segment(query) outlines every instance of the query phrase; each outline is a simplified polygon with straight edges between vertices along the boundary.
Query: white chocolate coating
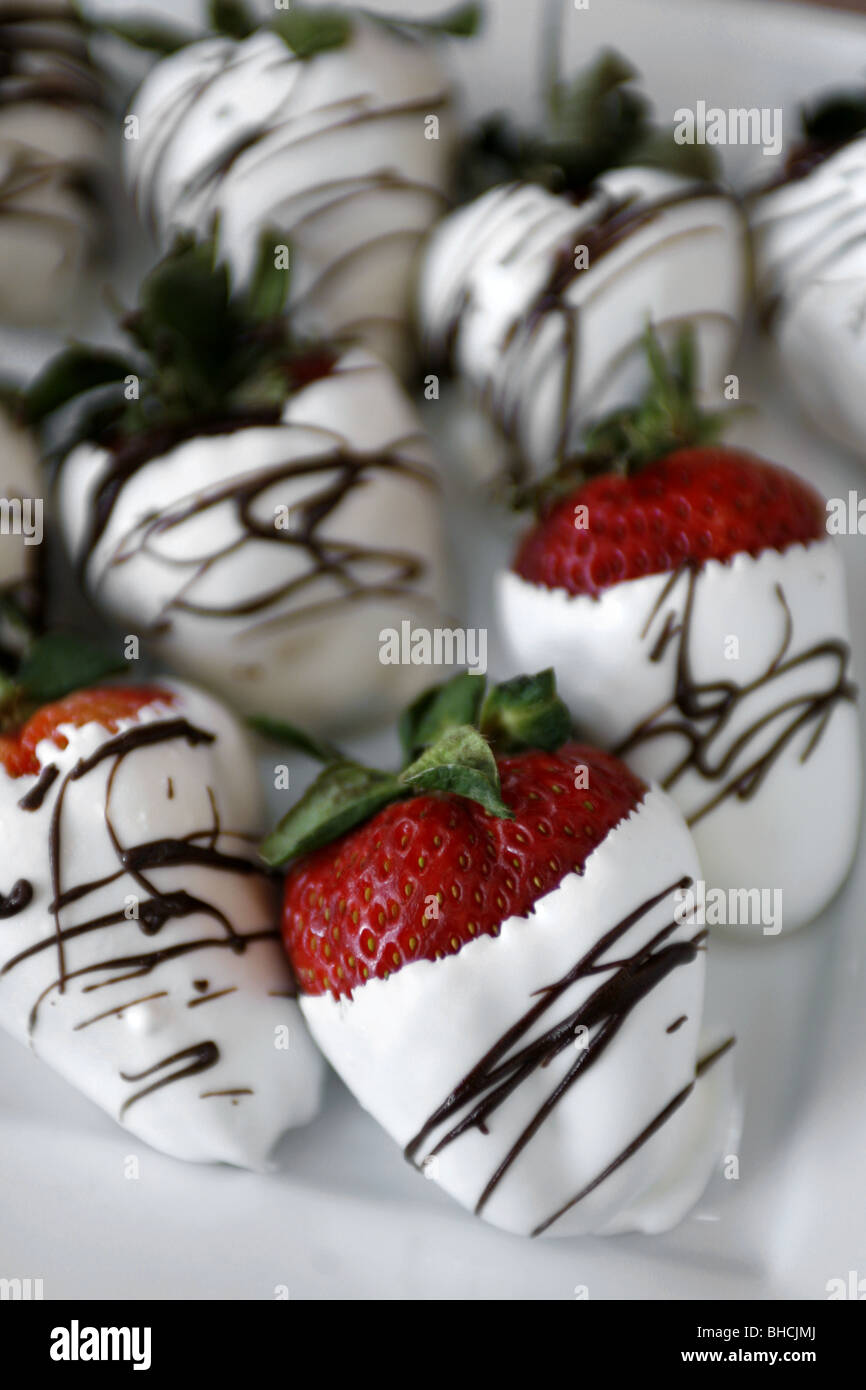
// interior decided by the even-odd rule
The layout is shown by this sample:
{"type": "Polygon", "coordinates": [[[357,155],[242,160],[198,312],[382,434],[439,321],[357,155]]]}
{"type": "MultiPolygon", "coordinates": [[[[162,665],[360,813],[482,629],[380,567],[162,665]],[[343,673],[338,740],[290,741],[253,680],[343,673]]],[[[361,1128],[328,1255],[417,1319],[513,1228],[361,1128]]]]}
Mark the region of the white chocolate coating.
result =
{"type": "Polygon", "coordinates": [[[262,826],[255,765],[244,732],[224,707],[190,687],[161,682],[177,699],[149,705],[112,734],[98,723],[63,727],[66,748],[44,739],[36,750],[42,766],[54,765],[59,771],[39,809],[23,810],[18,803],[38,781],[34,776],[11,777],[0,764],[0,826],[4,847],[2,892],[8,896],[16,878],[32,885],[30,904],[2,920],[0,959],[0,1023],[139,1138],[174,1157],[260,1168],[285,1129],[308,1122],[317,1111],[324,1069],[290,993],[293,984],[276,931],[278,895],[259,869],[248,874],[232,866],[232,858],[256,864],[255,838],[262,826]],[[192,746],[181,735],[99,761],[82,777],[69,776],[78,763],[130,729],[167,727],[178,718],[214,736],[214,742],[192,746]],[[135,864],[128,852],[168,838],[193,854],[186,862],[135,864]],[[148,930],[147,904],[152,895],[188,894],[195,902],[148,930]],[[195,862],[196,848],[229,856],[229,863],[195,862]],[[49,851],[55,817],[59,836],[54,866],[49,851]],[[109,921],[80,933],[74,928],[105,917],[109,921]],[[58,893],[67,895],[55,917],[51,905],[58,893]],[[169,955],[148,963],[147,954],[163,951],[169,955]],[[226,946],[236,933],[241,952],[226,946]],[[141,1095],[148,1085],[175,1079],[141,1095]]]}
{"type": "Polygon", "coordinates": [[[0,81],[0,319],[23,324],[51,322],[61,315],[80,278],[99,231],[99,220],[93,197],[84,191],[81,183],[99,178],[105,166],[104,131],[99,107],[99,82],[70,5],[43,5],[40,0],[25,0],[24,8],[34,15],[27,23],[0,20],[0,33],[9,47],[9,67],[0,81]],[[68,7],[69,19],[57,14],[68,7]]]}
{"type": "MultiPolygon", "coordinates": [[[[84,575],[88,589],[108,614],[152,638],[154,647],[174,668],[220,692],[241,710],[322,727],[390,714],[431,679],[424,667],[382,665],[378,634],[408,618],[425,626],[436,625],[444,590],[440,509],[432,456],[415,411],[388,369],[357,348],[341,357],[331,374],[306,386],[288,401],[279,423],[196,437],[147,462],[122,486],[107,527],[89,556],[84,575]],[[335,487],[337,492],[305,544],[304,528],[335,487]],[[254,496],[245,515],[243,498],[254,496]]],[[[77,448],[63,464],[57,502],[69,553],[80,560],[93,517],[95,492],[112,464],[106,451],[87,445],[77,448]]]]}
{"type": "MultiPolygon", "coordinates": [[[[470,1071],[556,980],[566,976],[603,936],[650,897],[661,899],[597,958],[612,967],[575,980],[515,1047],[520,1047],[567,1018],[617,973],[613,963],[640,952],[673,920],[674,898],[666,887],[700,872],[693,842],[671,800],[655,789],[589,856],[582,875],[571,873],[524,918],[507,918],[498,937],[482,936],[440,961],[412,961],[386,980],[372,979],[339,1002],[329,994],[301,997],[301,1006],[316,1041],[358,1099],[401,1146],[406,1146],[470,1071]]],[[[530,1234],[605,1172],[682,1091],[683,1103],[615,1171],[547,1228],[549,1235],[665,1230],[681,1219],[701,1194],[719,1157],[729,1113],[729,1060],[721,1060],[694,1084],[696,1061],[710,1048],[699,1043],[706,955],[700,950],[669,971],[640,1000],[596,1060],[568,1087],[494,1189],[481,1213],[491,1223],[518,1234],[530,1234]]],[[[428,1156],[445,1131],[468,1113],[463,1107],[434,1128],[415,1156],[428,1175],[471,1210],[503,1158],[581,1054],[575,1040],[543,1067],[535,1067],[487,1119],[488,1133],[470,1127],[431,1160],[428,1156]]],[[[663,944],[690,942],[697,928],[683,921],[663,944]]],[[[605,1024],[589,1029],[590,1048],[605,1024]]]]}
{"type": "Polygon", "coordinates": [[[785,372],[804,410],[825,433],[862,457],[866,455],[866,195],[866,138],[864,134],[818,164],[809,174],[757,195],[749,201],[757,293],[771,316],[772,331],[785,372]]]}
{"type": "MultiPolygon", "coordinates": [[[[846,647],[850,639],[843,567],[837,547],[829,539],[703,565],[697,576],[686,644],[692,682],[697,685],[731,681],[739,689],[727,720],[687,717],[674,705],[655,721],[677,729],[623,749],[622,755],[641,776],[664,783],[690,751],[686,729],[704,741],[705,768],[692,762],[668,787],[692,827],[707,884],[713,888],[781,890],[782,929],[788,932],[814,919],[838,889],[849,869],[857,844],[862,782],[858,715],[853,700],[830,702],[825,728],[819,697],[833,690],[844,664],[834,648],[798,664],[797,659],[826,641],[846,647]],[[751,796],[736,796],[736,782],[788,730],[790,737],[751,796]],[[765,679],[785,642],[789,639],[777,678],[765,679]],[[793,725],[811,708],[812,714],[798,729],[793,725]],[[816,745],[804,756],[819,728],[816,745]],[[714,809],[708,804],[725,792],[714,809]]],[[[499,575],[497,601],[504,637],[521,670],[555,662],[558,686],[583,735],[605,747],[618,749],[643,722],[670,705],[675,691],[689,581],[684,573],[666,595],[671,575],[651,575],[608,588],[597,599],[544,588],[508,571],[499,575]],[[650,659],[661,641],[664,649],[657,660],[650,659]]],[[[715,698],[711,692],[699,696],[705,711],[715,698]]],[[[745,927],[760,937],[764,922],[745,927]]]]}
{"type": "Polygon", "coordinates": [[[411,343],[408,324],[414,259],[420,240],[443,211],[453,142],[449,86],[434,48],[355,17],[352,37],[346,45],[300,61],[274,33],[262,30],[241,43],[215,38],[190,45],[157,65],[143,83],[130,108],[139,119],[140,138],[123,142],[129,186],[142,212],[166,244],[179,229],[206,236],[217,222],[219,250],[239,286],[248,284],[263,230],[272,229],[292,247],[291,307],[299,330],[359,340],[404,372],[411,343]]]}
{"type": "Polygon", "coordinates": [[[603,175],[585,201],[576,204],[532,184],[500,185],[444,220],[430,238],[420,273],[419,316],[426,349],[435,357],[449,356],[453,366],[519,450],[530,472],[543,473],[578,443],[587,422],[633,399],[647,383],[647,370],[642,340],[649,319],[666,347],[686,322],[695,325],[700,391],[717,398],[739,334],[745,291],[744,229],[735,203],[725,194],[655,170],[630,167],[603,175]],[[617,216],[634,222],[623,237],[617,230],[617,216]],[[580,246],[589,253],[586,269],[575,266],[580,246]]]}

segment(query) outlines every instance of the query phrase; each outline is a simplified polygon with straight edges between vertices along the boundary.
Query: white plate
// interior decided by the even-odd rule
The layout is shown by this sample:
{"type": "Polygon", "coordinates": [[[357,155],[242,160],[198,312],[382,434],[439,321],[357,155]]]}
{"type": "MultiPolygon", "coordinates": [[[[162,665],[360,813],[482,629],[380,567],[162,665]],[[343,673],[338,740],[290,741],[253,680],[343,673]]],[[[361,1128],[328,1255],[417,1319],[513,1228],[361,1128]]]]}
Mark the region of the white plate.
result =
{"type": "MultiPolygon", "coordinates": [[[[45,1298],[272,1298],[571,1299],[582,1285],[596,1298],[824,1298],[830,1278],[866,1277],[866,1203],[864,1197],[866,1026],[864,988],[866,864],[862,855],[847,886],[821,920],[798,936],[744,946],[716,940],[710,957],[709,1017],[736,1030],[743,1133],[728,1146],[739,1158],[739,1179],[717,1178],[689,1219],[665,1237],[523,1242],[476,1223],[404,1163],[399,1151],[333,1079],[321,1118],[282,1143],[272,1175],[187,1166],[145,1149],[17,1044],[0,1037],[0,1276],[42,1278],[45,1298]],[[139,1157],[139,1179],[125,1178],[125,1158],[139,1157]]],[[[826,85],[857,80],[866,66],[866,21],[794,5],[703,0],[608,0],[568,14],[566,64],[585,62],[601,41],[619,44],[642,69],[662,116],[702,98],[710,105],[783,106],[792,133],[794,105],[826,85]]],[[[778,385],[764,344],[750,338],[737,365],[744,397],[759,403],[755,415],[740,422],[734,436],[803,473],[832,497],[866,486],[862,467],[810,432],[778,385]]],[[[496,105],[506,92],[523,115],[532,111],[540,0],[488,0],[490,21],[482,41],[454,53],[473,115],[496,105]]],[[[455,555],[468,592],[470,624],[489,622],[489,576],[511,547],[503,524],[452,479],[448,511],[455,555]]],[[[843,540],[849,572],[858,679],[866,678],[866,554],[862,538],[843,540]]],[[[0,370],[39,362],[54,343],[46,335],[8,334],[0,336],[0,370]]],[[[143,262],[140,241],[127,224],[119,236],[119,283],[130,287],[143,262]]],[[[424,412],[440,441],[450,436],[449,404],[445,399],[424,412]]],[[[731,175],[742,182],[755,162],[754,150],[728,150],[731,175]]],[[[403,0],[380,8],[423,15],[442,7],[403,0]]],[[[178,1],[125,4],[126,9],[181,13],[178,1]]],[[[90,303],[78,323],[98,327],[106,320],[90,303]]],[[[358,744],[359,752],[388,747],[387,738],[358,744]]],[[[492,668],[500,670],[493,633],[492,668]]]]}

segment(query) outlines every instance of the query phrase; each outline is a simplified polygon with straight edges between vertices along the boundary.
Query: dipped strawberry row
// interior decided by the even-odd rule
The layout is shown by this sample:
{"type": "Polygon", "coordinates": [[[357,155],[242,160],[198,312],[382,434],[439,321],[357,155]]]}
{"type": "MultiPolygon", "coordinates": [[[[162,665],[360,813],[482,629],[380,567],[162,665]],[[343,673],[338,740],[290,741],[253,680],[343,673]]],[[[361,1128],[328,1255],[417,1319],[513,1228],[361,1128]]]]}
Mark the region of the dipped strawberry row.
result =
{"type": "MultiPolygon", "coordinates": [[[[498,426],[541,514],[497,588],[501,622],[520,669],[549,668],[490,689],[469,674],[418,695],[419,667],[381,665],[378,635],[408,619],[433,627],[448,605],[436,460],[392,368],[408,374],[413,257],[445,204],[452,139],[449,90],[424,27],[295,6],[261,28],[232,5],[230,34],[185,45],[153,69],[134,102],[125,164],[138,206],[169,250],[121,323],[125,347],[64,352],[26,393],[28,417],[59,436],[55,509],[78,579],[105,616],[140,634],[169,667],[215,691],[269,735],[322,760],[323,772],[256,854],[262,813],[246,734],[213,696],[171,679],[126,687],[66,644],[27,635],[30,558],[22,546],[2,552],[3,679],[0,688],[0,832],[16,871],[1,887],[0,1021],[133,1132],[174,1156],[261,1166],[282,1131],[316,1112],[323,1054],[410,1160],[464,1205],[506,1231],[534,1235],[666,1230],[695,1203],[717,1165],[730,1113],[729,1039],[701,1035],[707,932],[688,900],[696,886],[781,890],[787,931],[815,917],[843,881],[854,851],[862,789],[843,574],[816,492],[778,466],[720,445],[696,398],[718,395],[738,334],[744,301],[745,231],[737,206],[704,168],[658,168],[658,147],[626,67],[608,55],[581,88],[554,83],[544,137],[488,127],[479,145],[483,192],[434,228],[420,270],[423,347],[461,375],[498,426]],[[368,767],[295,727],[325,728],[382,716],[415,695],[400,724],[404,758],[397,772],[368,767]],[[274,874],[285,869],[280,951],[274,874]],[[598,117],[588,146],[575,139],[589,111],[598,117]]],[[[6,490],[35,487],[24,464],[6,490]]]]}
{"type": "Polygon", "coordinates": [[[280,954],[273,880],[254,851],[260,811],[257,781],[243,730],[214,699],[173,680],[138,686],[106,679],[108,664],[81,643],[51,636],[32,644],[3,696],[0,742],[0,828],[17,876],[1,892],[0,1022],[133,1133],[172,1156],[261,1167],[283,1129],[309,1121],[319,1103],[323,1063],[300,1021],[299,1006],[319,1048],[415,1165],[496,1226],[524,1234],[666,1230],[695,1202],[716,1165],[730,1109],[729,1040],[702,1035],[706,932],[682,902],[701,872],[693,842],[675,803],[611,756],[571,740],[569,718],[548,671],[485,690],[484,678],[463,675],[424,694],[400,721],[405,762],[395,774],[367,767],[285,724],[267,721],[267,732],[325,762],[324,770],[260,848],[265,865],[287,865],[280,954]]]}

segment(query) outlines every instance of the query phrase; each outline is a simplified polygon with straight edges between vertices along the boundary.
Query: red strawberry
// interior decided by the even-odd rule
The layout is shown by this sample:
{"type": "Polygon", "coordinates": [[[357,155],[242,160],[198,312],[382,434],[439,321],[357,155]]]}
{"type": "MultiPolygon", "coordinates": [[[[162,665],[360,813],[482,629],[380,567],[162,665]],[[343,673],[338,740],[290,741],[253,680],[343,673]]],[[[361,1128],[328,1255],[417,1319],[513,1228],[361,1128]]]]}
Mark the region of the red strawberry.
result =
{"type": "Polygon", "coordinates": [[[743,553],[755,556],[767,549],[783,550],[795,542],[813,541],[825,534],[825,506],[816,491],[789,471],[743,451],[720,447],[696,447],[673,452],[629,476],[603,475],[592,478],[559,503],[524,537],[513,566],[516,573],[530,582],[576,594],[594,595],[621,582],[743,553]],[[578,507],[586,507],[584,518],[575,511],[578,507]]]}
{"type": "Polygon", "coordinates": [[[116,732],[119,721],[131,718],[142,708],[158,700],[170,704],[174,699],[173,694],[155,685],[131,687],[120,686],[96,687],[77,691],[55,702],[42,707],[15,730],[0,735],[0,761],[11,777],[37,774],[40,768],[35,751],[41,740],[51,738],[60,749],[66,747],[67,739],[58,731],[63,724],[79,728],[90,722],[98,722],[110,732],[116,732]]]}
{"type": "Polygon", "coordinates": [[[855,849],[860,800],[860,764],[843,562],[828,529],[825,502],[811,486],[785,469],[745,451],[709,442],[722,421],[702,415],[692,395],[689,345],[680,344],[678,366],[669,367],[652,335],[647,342],[656,381],[642,402],[600,421],[589,434],[586,452],[538,488],[542,496],[554,486],[560,497],[526,536],[511,569],[498,576],[498,607],[505,641],[515,660],[533,665],[556,660],[560,689],[583,736],[622,755],[639,775],[669,790],[692,828],[708,887],[759,886],[785,896],[784,930],[809,922],[840,887],[855,849]],[[834,852],[814,856],[814,825],[821,824],[834,852]]]}
{"type": "Polygon", "coordinates": [[[300,1006],[315,1039],[351,1091],[403,1148],[405,1156],[460,1201],[505,1230],[529,1233],[622,1229],[622,1221],[658,1230],[654,1193],[675,1186],[680,1154],[696,1155],[680,1199],[683,1212],[716,1159],[714,1141],[700,1145],[695,1127],[707,1128],[707,1100],[692,1110],[687,1103],[702,1074],[728,1045],[697,1058],[704,978],[703,929],[677,908],[679,894],[701,874],[694,844],[673,802],[609,755],[568,739],[568,719],[549,670],[494,686],[485,698],[483,677],[461,676],[416,701],[400,722],[406,764],[398,774],[367,768],[287,727],[268,730],[326,763],[325,769],[261,848],[271,864],[291,861],[284,892],[283,935],[301,989],[300,1006]],[[668,1124],[664,1142],[643,1149],[668,1124]]]}
{"type": "Polygon", "coordinates": [[[536,900],[555,888],[569,871],[582,871],[588,855],[643,798],[646,786],[614,757],[571,743],[553,754],[529,750],[497,759],[503,800],[516,816],[510,821],[490,814],[473,801],[455,795],[435,794],[391,803],[370,820],[337,841],[311,853],[291,870],[286,881],[282,935],[304,993],[348,995],[372,975],[383,979],[410,961],[453,955],[478,934],[496,935],[506,917],[527,915],[536,900]],[[575,788],[575,767],[585,765],[591,790],[575,788]],[[428,914],[435,900],[439,916],[428,914]]]}

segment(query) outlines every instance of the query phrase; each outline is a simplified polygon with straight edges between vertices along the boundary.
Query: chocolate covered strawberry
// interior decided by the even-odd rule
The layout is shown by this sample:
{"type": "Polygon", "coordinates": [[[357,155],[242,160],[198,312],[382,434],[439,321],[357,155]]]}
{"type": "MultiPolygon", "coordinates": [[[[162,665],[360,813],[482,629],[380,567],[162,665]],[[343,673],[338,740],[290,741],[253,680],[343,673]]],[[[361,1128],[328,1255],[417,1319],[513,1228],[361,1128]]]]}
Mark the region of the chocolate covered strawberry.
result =
{"type": "Polygon", "coordinates": [[[641,341],[648,319],[656,323],[664,342],[672,340],[682,323],[693,323],[701,348],[700,389],[718,398],[740,330],[746,285],[745,229],[737,204],[696,160],[696,149],[674,146],[651,127],[645,101],[632,89],[633,69],[615,54],[606,54],[572,85],[556,79],[549,89],[547,129],[531,136],[495,119],[483,128],[467,156],[469,200],[437,225],[426,247],[419,278],[419,319],[427,355],[448,364],[511,445],[511,469],[538,478],[576,449],[589,420],[630,400],[647,380],[641,341]]]}
{"type": "Polygon", "coordinates": [[[438,482],[433,455],[414,408],[389,370],[366,352],[297,339],[280,311],[290,276],[274,264],[272,244],[265,238],[255,283],[245,299],[230,297],[225,269],[213,267],[211,247],[184,244],[154,269],[141,287],[139,308],[124,319],[129,355],[73,348],[53,362],[28,393],[32,415],[41,419],[93,387],[101,387],[89,411],[64,438],[57,484],[58,513],[67,547],[83,583],[104,612],[143,637],[178,671],[215,689],[242,710],[330,725],[388,713],[416,691],[424,678],[417,666],[385,667],[379,660],[381,631],[409,620],[435,626],[445,589],[438,482]]]}
{"type": "Polygon", "coordinates": [[[774,932],[803,925],[820,912],[847,874],[856,845],[861,794],[858,721],[851,678],[847,607],[842,559],[825,526],[825,504],[813,488],[787,470],[744,451],[711,442],[720,422],[699,415],[693,406],[690,350],[684,341],[677,366],[666,364],[652,335],[648,344],[657,382],[640,409],[603,420],[589,436],[590,452],[561,473],[537,523],[521,542],[513,567],[498,580],[499,610],[508,645],[524,662],[556,658],[563,695],[583,732],[624,757],[639,774],[656,780],[675,798],[693,831],[708,885],[726,892],[781,894],[770,921],[754,908],[745,921],[722,914],[718,923],[774,932]]]}
{"type": "Polygon", "coordinates": [[[0,863],[0,1024],[137,1136],[174,1157],[261,1167],[284,1129],[308,1121],[317,1109],[323,1069],[294,1002],[294,983],[279,946],[274,886],[255,858],[254,842],[262,816],[254,764],[244,732],[225,708],[201,692],[173,681],[133,685],[101,683],[107,667],[77,640],[48,637],[31,647],[16,677],[0,688],[0,863]]]}
{"type": "Polygon", "coordinates": [[[86,31],[75,5],[67,0],[26,0],[0,6],[0,252],[0,320],[26,324],[50,321],[60,317],[80,280],[100,226],[96,189],[106,170],[103,84],[89,57],[86,31]]]}
{"type": "Polygon", "coordinates": [[[454,137],[451,84],[441,59],[442,33],[472,33],[478,18],[475,6],[460,7],[435,20],[393,20],[350,7],[315,9],[293,2],[262,21],[239,4],[210,7],[213,21],[231,20],[223,35],[184,44],[154,67],[131,102],[133,137],[123,141],[127,180],[137,206],[165,247],[179,230],[208,238],[216,228],[220,255],[240,289],[250,284],[261,231],[273,228],[278,242],[291,242],[294,265],[292,300],[296,321],[311,331],[359,340],[403,373],[411,361],[409,324],[413,266],[420,240],[447,207],[454,137]]]}
{"type": "Polygon", "coordinates": [[[756,288],[766,325],[776,345],[783,368],[798,401],[821,429],[862,458],[866,452],[866,341],[862,332],[866,279],[866,91],[831,93],[802,113],[802,138],[789,153],[782,171],[769,184],[756,189],[746,201],[754,249],[756,288]]]}
{"type": "Polygon", "coordinates": [[[301,989],[301,1008],[320,1047],[363,1105],[404,1148],[407,1157],[461,1202],[494,1224],[521,1234],[662,1230],[678,1220],[701,1193],[720,1149],[727,1067],[696,1083],[726,1048],[700,1045],[705,936],[681,904],[699,871],[694,845],[674,804],[609,755],[569,740],[569,719],[548,671],[495,686],[485,698],[483,678],[461,675],[415,704],[401,723],[406,765],[395,775],[362,767],[324,748],[329,765],[262,848],[269,863],[290,862],[285,887],[282,934],[301,989]]]}

